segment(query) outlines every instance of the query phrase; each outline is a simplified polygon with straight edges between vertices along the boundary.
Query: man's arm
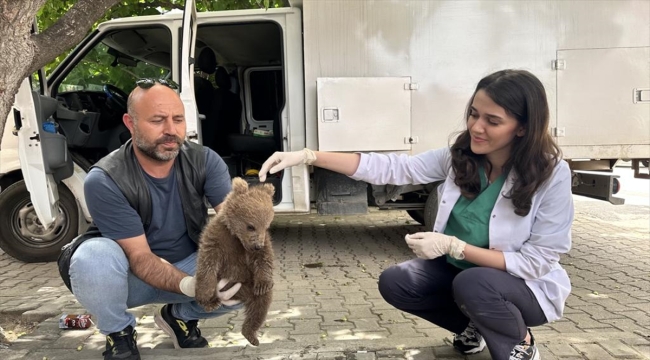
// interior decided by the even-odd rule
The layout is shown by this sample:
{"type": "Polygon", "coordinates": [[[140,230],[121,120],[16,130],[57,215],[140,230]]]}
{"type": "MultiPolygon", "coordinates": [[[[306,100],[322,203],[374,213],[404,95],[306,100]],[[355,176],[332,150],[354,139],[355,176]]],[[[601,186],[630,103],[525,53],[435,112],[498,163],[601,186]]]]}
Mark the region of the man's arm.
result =
{"type": "Polygon", "coordinates": [[[148,284],[156,288],[163,290],[177,293],[181,293],[179,286],[181,280],[188,275],[183,272],[165,260],[152,253],[144,234],[134,237],[116,241],[122,248],[128,258],[131,271],[139,278],[148,284]]]}

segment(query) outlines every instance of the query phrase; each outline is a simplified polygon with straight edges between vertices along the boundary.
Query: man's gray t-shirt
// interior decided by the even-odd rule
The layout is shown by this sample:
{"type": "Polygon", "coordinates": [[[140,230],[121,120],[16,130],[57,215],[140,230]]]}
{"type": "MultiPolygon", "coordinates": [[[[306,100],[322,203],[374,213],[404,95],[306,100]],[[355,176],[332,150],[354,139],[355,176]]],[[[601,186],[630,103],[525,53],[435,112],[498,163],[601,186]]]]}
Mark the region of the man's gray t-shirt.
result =
{"type": "MultiPolygon", "coordinates": [[[[150,225],[145,235],[148,243],[153,253],[171,263],[184,259],[196,250],[196,245],[188,235],[175,173],[173,169],[166,178],[157,179],[143,172],[150,191],[152,206],[152,216],[150,225]]],[[[104,237],[119,240],[139,236],[145,233],[140,215],[129,204],[127,200],[115,183],[104,171],[98,168],[93,168],[85,178],[84,188],[87,206],[94,222],[104,237]]],[[[222,202],[231,189],[231,181],[227,166],[221,158],[211,149],[204,147],[206,155],[206,179],[204,189],[205,195],[209,203],[214,207],[222,202]]]]}

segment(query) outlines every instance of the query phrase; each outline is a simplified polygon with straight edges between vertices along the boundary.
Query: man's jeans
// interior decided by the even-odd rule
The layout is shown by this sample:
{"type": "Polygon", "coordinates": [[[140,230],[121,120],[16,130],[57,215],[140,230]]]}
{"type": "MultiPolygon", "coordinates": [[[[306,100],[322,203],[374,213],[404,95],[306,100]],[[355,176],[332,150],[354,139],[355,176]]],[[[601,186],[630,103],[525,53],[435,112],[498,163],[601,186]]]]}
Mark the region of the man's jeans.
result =
{"type": "MultiPolygon", "coordinates": [[[[233,310],[241,308],[241,304],[233,306],[223,306],[211,312],[207,312],[192,298],[184,295],[157,289],[147,284],[135,276],[129,269],[129,262],[121,247],[114,240],[99,237],[88,240],[81,244],[72,257],[70,267],[70,274],[72,289],[78,301],[94,316],[96,324],[102,334],[107,334],[120,331],[130,325],[135,327],[136,323],[135,318],[127,309],[151,303],[171,303],[178,304],[173,307],[173,315],[185,321],[217,317],[233,310]]],[[[184,259],[172,265],[190,275],[194,275],[196,270],[196,252],[184,259]]]]}

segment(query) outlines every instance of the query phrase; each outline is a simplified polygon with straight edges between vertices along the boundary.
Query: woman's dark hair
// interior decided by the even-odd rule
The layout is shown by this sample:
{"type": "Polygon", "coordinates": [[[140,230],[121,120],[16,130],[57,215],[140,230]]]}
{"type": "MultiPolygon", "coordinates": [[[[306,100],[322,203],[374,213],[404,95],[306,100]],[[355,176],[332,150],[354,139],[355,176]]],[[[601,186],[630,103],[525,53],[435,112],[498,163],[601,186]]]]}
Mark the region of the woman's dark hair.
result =
{"type": "MultiPolygon", "coordinates": [[[[514,169],[516,176],[514,186],[506,196],[512,200],[517,215],[525,216],[529,213],[533,197],[538,188],[551,177],[554,168],[562,154],[549,133],[549,110],[545,91],[541,82],[532,73],[522,70],[502,70],[487,76],[479,82],[466,110],[466,122],[470,117],[472,103],[477,92],[482,89],[495,103],[503,108],[507,114],[515,118],[525,130],[524,136],[514,138],[510,156],[503,168],[504,174],[514,169]]],[[[492,165],[484,156],[473,153],[470,146],[471,138],[467,128],[456,139],[451,147],[452,167],[456,175],[455,184],[460,187],[462,195],[468,198],[475,198],[480,191],[479,165],[483,165],[489,173],[492,165]]]]}

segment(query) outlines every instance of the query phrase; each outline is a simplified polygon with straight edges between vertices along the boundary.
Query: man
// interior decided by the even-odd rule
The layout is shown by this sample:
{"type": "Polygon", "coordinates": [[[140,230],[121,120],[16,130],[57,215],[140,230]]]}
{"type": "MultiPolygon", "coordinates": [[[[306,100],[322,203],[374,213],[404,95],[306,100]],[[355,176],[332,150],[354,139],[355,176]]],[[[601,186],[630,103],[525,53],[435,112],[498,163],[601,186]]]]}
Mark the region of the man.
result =
{"type": "MultiPolygon", "coordinates": [[[[197,245],[201,231],[207,220],[206,198],[216,211],[230,189],[231,182],[227,166],[217,154],[208,148],[184,141],[186,130],[184,107],[171,81],[144,79],[139,81],[127,100],[127,111],[122,120],[130,131],[133,138],[120,148],[102,159],[92,168],[85,180],[84,189],[88,209],[99,232],[95,237],[87,236],[71,257],[69,269],[71,289],[80,303],[94,316],[99,330],[107,336],[104,359],[140,359],[136,341],[135,318],[126,309],[151,303],[166,303],[155,315],[155,323],[172,338],[175,348],[195,348],[209,345],[197,327],[198,319],[217,317],[241,306],[229,299],[239,290],[240,284],[218,294],[225,305],[212,312],[206,312],[194,300],[194,279],[197,245]]],[[[223,281],[218,286],[220,291],[228,281],[223,281]]]]}

